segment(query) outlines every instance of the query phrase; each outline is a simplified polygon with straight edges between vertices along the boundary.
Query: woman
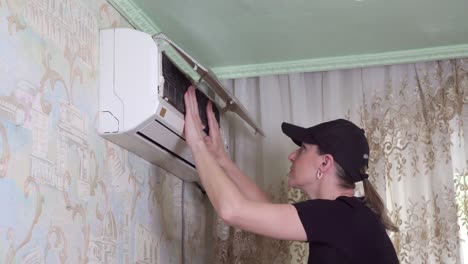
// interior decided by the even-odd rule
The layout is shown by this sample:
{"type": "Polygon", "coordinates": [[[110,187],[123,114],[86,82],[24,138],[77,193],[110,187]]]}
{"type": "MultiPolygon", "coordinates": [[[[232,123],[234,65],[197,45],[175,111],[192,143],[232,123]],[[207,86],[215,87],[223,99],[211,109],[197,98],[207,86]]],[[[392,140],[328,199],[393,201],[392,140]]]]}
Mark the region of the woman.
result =
{"type": "Polygon", "coordinates": [[[218,215],[228,224],[258,234],[282,240],[309,241],[309,263],[390,263],[399,263],[393,246],[385,230],[397,231],[396,227],[388,217],[381,199],[368,180],[367,170],[369,149],[363,130],[346,120],[335,120],[306,129],[286,123],[282,125],[283,132],[301,147],[288,156],[291,163],[288,184],[292,187],[301,189],[308,194],[310,200],[294,204],[272,204],[268,198],[229,158],[225,152],[221,142],[218,125],[213,113],[211,103],[207,105],[209,136],[204,135],[194,89],[191,85],[185,95],[186,112],[185,123],[185,136],[194,158],[201,182],[218,215]],[[363,181],[366,198],[354,198],[355,182],[363,181]]]}

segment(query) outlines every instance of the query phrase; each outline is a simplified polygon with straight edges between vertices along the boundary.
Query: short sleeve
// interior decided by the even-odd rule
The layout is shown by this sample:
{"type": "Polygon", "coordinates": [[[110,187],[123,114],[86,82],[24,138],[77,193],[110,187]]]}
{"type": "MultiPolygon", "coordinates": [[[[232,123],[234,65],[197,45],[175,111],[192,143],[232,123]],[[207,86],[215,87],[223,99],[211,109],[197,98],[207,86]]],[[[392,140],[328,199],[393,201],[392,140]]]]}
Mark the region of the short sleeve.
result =
{"type": "Polygon", "coordinates": [[[351,208],[340,202],[329,200],[318,200],[310,200],[293,204],[297,211],[300,219],[306,232],[308,242],[326,243],[340,239],[340,235],[346,230],[346,220],[351,212],[351,208]]]}

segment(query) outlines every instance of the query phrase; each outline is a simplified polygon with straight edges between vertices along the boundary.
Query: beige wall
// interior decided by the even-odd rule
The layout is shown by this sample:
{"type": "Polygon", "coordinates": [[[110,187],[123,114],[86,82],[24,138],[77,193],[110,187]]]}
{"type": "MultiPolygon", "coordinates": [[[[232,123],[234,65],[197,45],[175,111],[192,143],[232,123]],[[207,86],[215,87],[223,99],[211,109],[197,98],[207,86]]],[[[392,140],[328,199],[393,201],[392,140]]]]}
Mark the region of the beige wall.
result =
{"type": "Polygon", "coordinates": [[[212,238],[211,220],[213,213],[206,197],[192,184],[186,183],[98,136],[96,132],[97,121],[99,72],[97,68],[98,62],[99,28],[129,26],[105,0],[0,0],[0,234],[0,263],[181,263],[184,255],[187,263],[208,263],[212,238]]]}

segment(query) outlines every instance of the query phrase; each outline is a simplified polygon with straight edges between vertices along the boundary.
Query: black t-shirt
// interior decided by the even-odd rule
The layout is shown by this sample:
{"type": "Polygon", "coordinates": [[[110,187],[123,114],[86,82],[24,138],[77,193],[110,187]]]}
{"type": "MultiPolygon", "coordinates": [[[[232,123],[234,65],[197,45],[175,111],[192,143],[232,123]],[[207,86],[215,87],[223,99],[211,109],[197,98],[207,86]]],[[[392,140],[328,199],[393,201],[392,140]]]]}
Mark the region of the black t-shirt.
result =
{"type": "Polygon", "coordinates": [[[296,208],[307,235],[307,239],[309,243],[309,255],[308,264],[332,264],[347,263],[352,264],[356,263],[363,264],[392,264],[399,263],[393,244],[389,238],[383,225],[376,214],[371,211],[360,198],[343,196],[333,200],[323,200],[317,199],[293,204],[296,208]]]}

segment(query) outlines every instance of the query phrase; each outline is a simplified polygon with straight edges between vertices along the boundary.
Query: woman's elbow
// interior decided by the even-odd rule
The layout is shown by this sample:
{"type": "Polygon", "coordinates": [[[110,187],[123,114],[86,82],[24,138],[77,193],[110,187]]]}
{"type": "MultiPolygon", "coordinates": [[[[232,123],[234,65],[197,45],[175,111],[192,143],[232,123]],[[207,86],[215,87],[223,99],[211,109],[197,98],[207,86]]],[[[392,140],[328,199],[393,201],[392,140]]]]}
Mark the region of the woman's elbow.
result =
{"type": "Polygon", "coordinates": [[[236,226],[238,224],[236,221],[236,219],[238,219],[239,212],[240,213],[239,209],[240,208],[233,205],[228,205],[230,206],[224,206],[221,208],[220,209],[218,213],[220,218],[227,224],[232,226],[236,226]]]}
{"type": "Polygon", "coordinates": [[[233,218],[232,216],[233,214],[231,209],[220,209],[218,213],[220,218],[226,223],[226,224],[231,225],[232,219],[233,218]]]}

